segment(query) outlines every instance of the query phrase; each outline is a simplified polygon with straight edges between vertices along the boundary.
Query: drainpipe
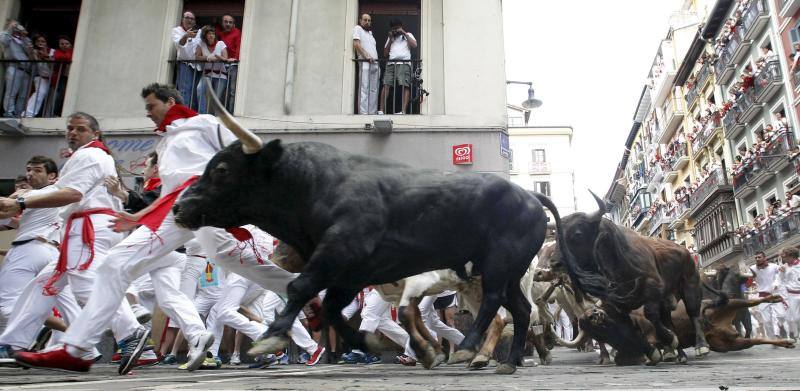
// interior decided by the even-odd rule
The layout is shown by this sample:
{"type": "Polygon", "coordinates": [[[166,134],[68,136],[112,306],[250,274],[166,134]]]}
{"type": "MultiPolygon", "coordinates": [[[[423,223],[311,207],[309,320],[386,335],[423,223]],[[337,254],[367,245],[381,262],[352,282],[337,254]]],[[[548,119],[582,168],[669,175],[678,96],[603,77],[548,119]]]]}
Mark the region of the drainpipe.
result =
{"type": "Polygon", "coordinates": [[[284,114],[291,114],[291,108],[293,95],[293,91],[295,71],[295,52],[298,10],[299,0],[292,0],[291,16],[290,23],[289,42],[287,55],[286,74],[284,97],[284,114]]]}

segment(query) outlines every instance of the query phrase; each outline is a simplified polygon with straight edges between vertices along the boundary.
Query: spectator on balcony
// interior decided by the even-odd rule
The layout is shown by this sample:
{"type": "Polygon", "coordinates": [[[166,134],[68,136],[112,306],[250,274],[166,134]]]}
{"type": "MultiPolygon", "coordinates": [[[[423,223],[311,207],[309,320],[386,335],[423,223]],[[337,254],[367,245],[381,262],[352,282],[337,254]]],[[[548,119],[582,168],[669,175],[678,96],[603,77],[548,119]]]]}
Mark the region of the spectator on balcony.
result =
{"type": "Polygon", "coordinates": [[[173,28],[171,33],[171,37],[177,52],[176,58],[177,62],[176,81],[176,86],[184,99],[185,104],[195,110],[198,106],[198,102],[197,93],[195,87],[200,76],[197,65],[186,61],[190,61],[195,60],[195,51],[200,41],[196,24],[196,19],[194,13],[190,11],[185,11],[182,16],[181,24],[173,28]]]}
{"type": "Polygon", "coordinates": [[[235,20],[233,16],[229,14],[225,14],[222,18],[222,26],[217,26],[215,31],[218,39],[226,44],[228,56],[228,93],[226,107],[228,111],[233,112],[236,82],[238,74],[238,65],[241,41],[241,30],[235,26],[235,20]]]}
{"type": "MultiPolygon", "coordinates": [[[[23,114],[24,117],[34,117],[38,115],[49,92],[50,86],[50,81],[53,71],[53,63],[45,62],[38,62],[33,64],[32,70],[34,79],[32,94],[28,100],[25,112],[23,114]]],[[[41,34],[34,34],[32,39],[34,46],[32,53],[32,60],[41,61],[49,61],[54,59],[54,49],[49,48],[46,37],[41,34]]]]}
{"type": "Polygon", "coordinates": [[[749,64],[743,69],[743,73],[741,77],[742,84],[741,87],[743,92],[747,91],[754,86],[753,67],[749,64]]]}
{"type": "MultiPolygon", "coordinates": [[[[406,108],[410,100],[411,94],[411,77],[412,79],[411,49],[417,48],[417,42],[413,34],[405,31],[401,20],[395,18],[390,21],[390,28],[389,35],[384,47],[384,54],[389,60],[386,67],[383,82],[383,89],[381,93],[380,109],[379,114],[386,112],[386,98],[390,87],[396,88],[399,85],[402,89],[402,106],[396,114],[404,114],[406,108]]],[[[393,110],[398,110],[395,106],[393,110]]]]}
{"type": "Polygon", "coordinates": [[[378,87],[380,72],[380,66],[377,61],[378,57],[376,43],[371,30],[371,16],[365,13],[361,17],[358,24],[353,28],[353,46],[358,58],[359,86],[359,99],[358,114],[375,114],[377,111],[378,91],[378,87]]]}
{"type": "Polygon", "coordinates": [[[796,42],[798,43],[794,43],[793,47],[794,51],[792,55],[792,59],[790,67],[790,75],[794,75],[800,65],[800,42],[796,42]]]}
{"type": "MultiPolygon", "coordinates": [[[[5,90],[3,103],[4,117],[15,117],[23,114],[31,75],[31,64],[26,62],[10,62],[5,68],[5,90]]],[[[27,31],[24,27],[15,20],[9,19],[6,24],[5,30],[0,33],[0,42],[3,46],[6,59],[14,61],[28,61],[31,57],[33,47],[27,31]]]]}
{"type": "Polygon", "coordinates": [[[788,130],[789,124],[788,125],[788,120],[784,115],[782,112],[776,112],[775,115],[775,121],[777,128],[778,133],[782,133],[788,130]]]}
{"type": "Polygon", "coordinates": [[[54,89],[54,97],[52,106],[54,115],[60,115],[62,108],[64,95],[68,78],[70,65],[73,53],[73,48],[69,37],[62,35],[58,37],[58,47],[53,54],[53,60],[58,62],[54,64],[53,74],[50,80],[51,89],[54,89]]]}
{"type": "Polygon", "coordinates": [[[787,200],[789,205],[792,210],[796,210],[800,205],[800,195],[798,195],[798,192],[793,192],[795,193],[791,193],[791,196],[787,196],[787,200]]]}
{"type": "Polygon", "coordinates": [[[207,113],[207,108],[206,87],[203,78],[209,78],[213,88],[213,92],[224,105],[225,99],[227,83],[227,63],[229,60],[225,43],[217,40],[214,28],[210,26],[204,26],[201,30],[201,41],[195,50],[196,59],[204,61],[202,70],[203,74],[197,86],[198,104],[199,112],[203,113],[207,113]]]}

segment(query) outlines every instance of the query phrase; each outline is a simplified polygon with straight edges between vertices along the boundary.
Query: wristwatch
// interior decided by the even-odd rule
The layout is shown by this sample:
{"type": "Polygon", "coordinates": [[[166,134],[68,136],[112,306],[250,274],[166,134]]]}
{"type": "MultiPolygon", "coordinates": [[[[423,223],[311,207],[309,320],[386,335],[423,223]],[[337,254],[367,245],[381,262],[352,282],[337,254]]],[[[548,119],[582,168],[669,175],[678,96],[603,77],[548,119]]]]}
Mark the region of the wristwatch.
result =
{"type": "Polygon", "coordinates": [[[25,210],[26,208],[25,200],[24,197],[18,197],[16,200],[16,202],[20,210],[20,212],[25,210]]]}

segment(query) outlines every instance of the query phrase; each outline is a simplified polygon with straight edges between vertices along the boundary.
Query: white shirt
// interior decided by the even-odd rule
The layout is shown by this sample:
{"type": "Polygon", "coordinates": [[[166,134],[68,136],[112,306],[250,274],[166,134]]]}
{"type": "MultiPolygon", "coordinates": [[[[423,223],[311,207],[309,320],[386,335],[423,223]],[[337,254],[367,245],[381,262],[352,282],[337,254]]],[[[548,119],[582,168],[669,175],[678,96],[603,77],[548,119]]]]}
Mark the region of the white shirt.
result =
{"type": "MultiPolygon", "coordinates": [[[[44,239],[49,241],[60,242],[58,230],[60,225],[59,212],[59,208],[31,208],[23,211],[19,221],[19,225],[14,241],[21,241],[39,238],[44,239]]],[[[55,186],[52,185],[39,189],[32,190],[25,194],[25,198],[41,195],[53,192],[59,190],[55,186]]]]}
{"type": "MultiPolygon", "coordinates": [[[[218,59],[218,62],[202,64],[204,73],[209,76],[218,78],[227,79],[227,64],[218,59]]],[[[222,56],[222,53],[227,47],[223,41],[220,40],[216,42],[213,52],[204,41],[199,42],[199,46],[204,57],[208,58],[212,55],[218,57],[222,56]]]]}
{"type": "MultiPolygon", "coordinates": [[[[410,47],[408,43],[408,38],[402,35],[391,41],[391,44],[389,54],[389,60],[411,60],[411,56],[410,47]]],[[[388,37],[384,47],[389,46],[390,44],[390,39],[388,37]]],[[[413,39],[415,39],[411,32],[406,34],[413,39]]]]}
{"type": "Polygon", "coordinates": [[[177,52],[176,60],[195,60],[195,49],[200,42],[200,35],[199,30],[197,35],[193,38],[187,37],[187,40],[184,45],[180,45],[180,41],[187,32],[182,26],[173,27],[171,36],[177,52]]]}
{"type": "MultiPolygon", "coordinates": [[[[377,59],[378,55],[376,46],[376,42],[373,35],[371,31],[366,31],[361,25],[356,25],[353,30],[353,40],[359,40],[361,46],[368,56],[373,59],[377,59]]],[[[360,59],[364,59],[361,54],[357,52],[358,58],[360,59]]]]}
{"type": "Polygon", "coordinates": [[[796,194],[794,194],[790,199],[790,207],[793,208],[797,208],[799,205],[800,207],[800,196],[799,196],[796,194]]]}
{"type": "Polygon", "coordinates": [[[65,220],[73,213],[89,209],[102,208],[109,208],[117,211],[122,210],[121,201],[110,194],[104,184],[104,178],[111,176],[117,177],[114,158],[99,148],[83,146],[77,149],[67,161],[61,170],[59,179],[54,185],[57,189],[70,188],[82,193],[83,198],[78,202],[70,204],[61,208],[60,217],[65,220]]]}
{"type": "Polygon", "coordinates": [[[159,158],[159,173],[162,183],[162,196],[168,194],[192,177],[202,175],[207,164],[214,155],[225,146],[236,140],[234,135],[212,115],[198,115],[190,118],[174,120],[172,124],[166,126],[166,132],[160,133],[163,138],[156,148],[159,158]],[[219,143],[222,138],[222,145],[219,143]]]}
{"type": "Polygon", "coordinates": [[[779,270],[779,266],[773,263],[769,263],[765,268],[759,269],[755,264],[749,268],[755,273],[755,282],[757,286],[757,290],[760,292],[773,293],[773,285],[775,284],[776,280],[779,270]]]}
{"type": "Polygon", "coordinates": [[[800,291],[800,264],[793,266],[784,265],[784,271],[780,275],[781,283],[784,288],[794,291],[800,291]]]}

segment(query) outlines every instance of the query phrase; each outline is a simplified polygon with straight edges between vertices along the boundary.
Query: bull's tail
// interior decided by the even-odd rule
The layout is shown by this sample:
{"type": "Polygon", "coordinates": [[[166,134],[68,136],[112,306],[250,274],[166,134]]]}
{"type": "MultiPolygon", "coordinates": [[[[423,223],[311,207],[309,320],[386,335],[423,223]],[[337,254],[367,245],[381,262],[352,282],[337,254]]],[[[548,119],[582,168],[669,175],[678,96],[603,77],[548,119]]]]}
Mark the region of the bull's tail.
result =
{"type": "Polygon", "coordinates": [[[551,211],[554,217],[556,228],[556,242],[565,259],[566,267],[573,282],[580,289],[586,293],[601,298],[606,298],[606,292],[607,280],[601,276],[592,274],[582,270],[575,263],[572,255],[567,246],[559,213],[553,202],[548,197],[543,194],[532,191],[529,192],[546,208],[551,211]]]}

